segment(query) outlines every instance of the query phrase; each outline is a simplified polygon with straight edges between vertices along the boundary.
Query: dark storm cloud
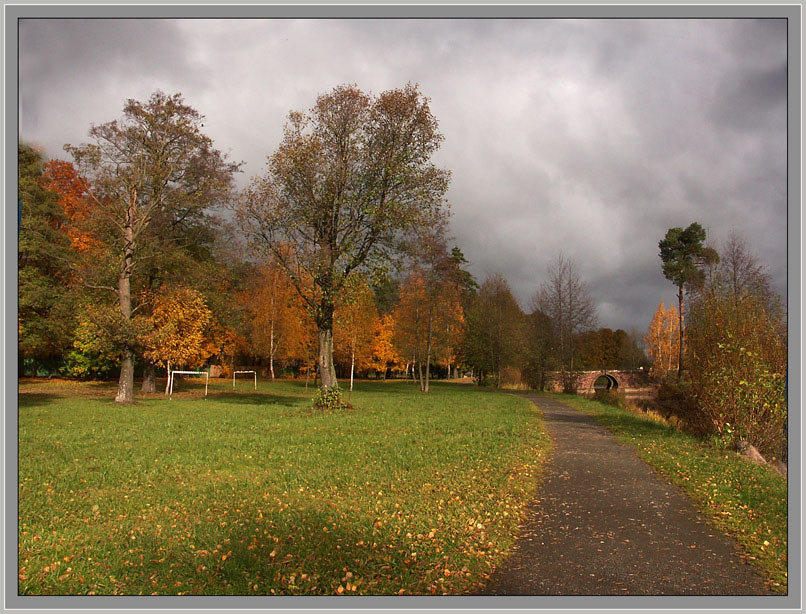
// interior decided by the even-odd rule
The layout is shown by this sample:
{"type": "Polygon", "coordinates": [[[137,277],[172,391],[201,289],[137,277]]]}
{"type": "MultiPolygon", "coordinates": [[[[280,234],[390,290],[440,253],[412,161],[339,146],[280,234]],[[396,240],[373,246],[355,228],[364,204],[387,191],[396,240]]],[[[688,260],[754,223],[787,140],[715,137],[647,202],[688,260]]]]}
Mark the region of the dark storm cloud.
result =
{"type": "Polygon", "coordinates": [[[22,133],[58,156],[62,143],[83,139],[90,123],[116,118],[126,97],[146,97],[155,87],[184,93],[188,101],[207,116],[206,128],[221,148],[247,163],[240,183],[263,170],[266,156],[277,146],[288,110],[309,108],[316,96],[343,82],[376,92],[416,81],[428,97],[446,140],[437,161],[451,171],[452,232],[479,278],[494,272],[504,273],[524,307],[546,276],[546,265],[560,249],[577,262],[599,304],[602,326],[645,329],[659,301],[674,302],[675,290],[662,276],[657,244],[668,228],[700,221],[716,244],[734,230],[746,237],[784,290],[786,223],[786,23],[781,20],[543,20],[257,20],[49,23],[25,24],[21,30],[22,133]]]}
{"type": "Polygon", "coordinates": [[[173,22],[161,20],[71,19],[22,19],[19,26],[19,76],[21,136],[41,145],[53,156],[64,155],[61,149],[66,142],[75,143],[85,139],[90,123],[102,123],[118,117],[126,99],[146,97],[157,88],[179,89],[201,80],[198,67],[186,54],[186,43],[173,22]]]}

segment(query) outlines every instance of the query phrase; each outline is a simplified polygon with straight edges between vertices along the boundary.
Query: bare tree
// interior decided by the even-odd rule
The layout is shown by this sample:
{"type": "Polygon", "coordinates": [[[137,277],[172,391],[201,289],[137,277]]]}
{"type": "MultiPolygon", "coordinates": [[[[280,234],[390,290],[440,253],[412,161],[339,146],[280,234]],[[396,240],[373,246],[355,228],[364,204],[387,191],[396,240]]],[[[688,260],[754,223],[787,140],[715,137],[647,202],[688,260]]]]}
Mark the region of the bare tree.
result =
{"type": "Polygon", "coordinates": [[[554,261],[548,268],[549,279],[541,285],[537,294],[533,299],[532,304],[549,318],[556,341],[555,345],[557,362],[560,368],[564,390],[573,386],[568,372],[573,373],[573,344],[574,334],[594,328],[598,321],[595,305],[591,297],[587,283],[582,279],[575,263],[560,252],[554,261]]]}
{"type": "Polygon", "coordinates": [[[779,299],[772,290],[769,275],[764,267],[759,261],[757,256],[749,247],[745,239],[732,231],[719,252],[719,263],[717,269],[717,280],[735,299],[750,294],[757,296],[770,307],[779,299]]]}

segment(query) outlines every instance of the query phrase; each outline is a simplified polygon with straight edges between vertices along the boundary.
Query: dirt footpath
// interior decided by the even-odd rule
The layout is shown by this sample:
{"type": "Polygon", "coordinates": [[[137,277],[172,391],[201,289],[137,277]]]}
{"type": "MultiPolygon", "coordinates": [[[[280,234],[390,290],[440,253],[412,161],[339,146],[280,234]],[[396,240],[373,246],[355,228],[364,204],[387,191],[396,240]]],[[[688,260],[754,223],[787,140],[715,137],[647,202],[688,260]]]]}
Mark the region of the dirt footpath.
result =
{"type": "Polygon", "coordinates": [[[750,565],[741,560],[735,541],[710,527],[682,491],[643,462],[632,448],[619,444],[612,435],[587,415],[553,399],[529,396],[543,410],[548,428],[556,447],[546,467],[546,473],[536,501],[531,506],[513,555],[495,572],[483,594],[494,595],[772,595],[750,565]]]}

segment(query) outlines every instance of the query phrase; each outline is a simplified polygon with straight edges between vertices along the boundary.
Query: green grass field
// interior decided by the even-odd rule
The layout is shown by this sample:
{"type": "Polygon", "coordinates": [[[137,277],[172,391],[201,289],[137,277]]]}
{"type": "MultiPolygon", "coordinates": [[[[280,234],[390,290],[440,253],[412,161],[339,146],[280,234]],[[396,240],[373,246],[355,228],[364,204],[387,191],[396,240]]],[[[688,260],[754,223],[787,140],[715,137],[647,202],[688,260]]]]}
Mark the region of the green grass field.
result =
{"type": "Polygon", "coordinates": [[[528,399],[459,385],[433,384],[432,394],[422,395],[412,383],[359,383],[349,399],[355,407],[342,413],[315,414],[308,408],[315,390],[297,382],[260,382],[256,393],[248,381],[239,382],[236,393],[225,379],[214,381],[208,398],[202,399],[203,384],[182,382],[172,401],[159,394],[139,398],[133,407],[113,404],[115,384],[27,381],[20,384],[19,433],[19,593],[24,594],[456,594],[476,591],[512,545],[525,504],[538,486],[541,466],[550,446],[539,411],[528,399]]]}
{"type": "Polygon", "coordinates": [[[661,420],[572,395],[550,395],[588,413],[613,432],[619,441],[636,447],[639,454],[648,464],[680,486],[695,502],[717,528],[734,537],[742,545],[747,557],[767,579],[770,587],[780,592],[787,591],[787,480],[768,467],[745,460],[734,452],[713,447],[666,424],[661,420]]]}

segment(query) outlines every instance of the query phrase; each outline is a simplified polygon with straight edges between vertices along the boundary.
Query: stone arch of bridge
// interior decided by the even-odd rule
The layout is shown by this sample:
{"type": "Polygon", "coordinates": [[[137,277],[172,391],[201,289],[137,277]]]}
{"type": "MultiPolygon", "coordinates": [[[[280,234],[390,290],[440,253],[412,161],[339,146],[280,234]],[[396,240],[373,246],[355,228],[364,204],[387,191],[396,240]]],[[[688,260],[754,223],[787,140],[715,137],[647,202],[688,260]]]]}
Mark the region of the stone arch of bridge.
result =
{"type": "Polygon", "coordinates": [[[593,391],[603,390],[607,390],[616,389],[619,387],[619,382],[613,375],[604,373],[600,375],[593,381],[592,386],[593,391]]]}

